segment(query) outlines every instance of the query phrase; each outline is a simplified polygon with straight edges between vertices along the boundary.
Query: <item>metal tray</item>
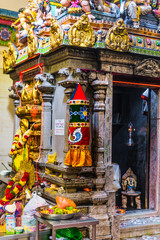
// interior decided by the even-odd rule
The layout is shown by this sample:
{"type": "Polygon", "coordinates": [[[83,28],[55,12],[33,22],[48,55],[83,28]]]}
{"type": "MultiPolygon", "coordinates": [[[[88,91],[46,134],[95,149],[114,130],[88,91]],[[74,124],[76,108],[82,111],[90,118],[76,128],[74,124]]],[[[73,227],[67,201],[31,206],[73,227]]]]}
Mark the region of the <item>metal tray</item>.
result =
{"type": "Polygon", "coordinates": [[[54,206],[50,205],[45,205],[47,206],[44,206],[36,208],[36,210],[41,216],[42,217],[46,219],[53,220],[65,220],[70,219],[74,217],[75,213],[69,214],[49,214],[41,213],[41,211],[45,209],[51,208],[54,206]]]}

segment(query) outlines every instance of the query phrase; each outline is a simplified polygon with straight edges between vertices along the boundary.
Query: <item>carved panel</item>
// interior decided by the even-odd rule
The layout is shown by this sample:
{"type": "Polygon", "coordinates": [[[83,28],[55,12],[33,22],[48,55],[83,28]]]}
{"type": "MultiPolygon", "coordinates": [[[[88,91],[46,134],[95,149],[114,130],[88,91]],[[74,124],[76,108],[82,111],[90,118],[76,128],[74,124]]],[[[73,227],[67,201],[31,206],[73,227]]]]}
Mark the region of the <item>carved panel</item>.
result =
{"type": "Polygon", "coordinates": [[[142,61],[135,66],[134,70],[134,74],[137,75],[146,76],[153,77],[157,78],[160,77],[160,62],[154,59],[146,59],[142,61]]]}

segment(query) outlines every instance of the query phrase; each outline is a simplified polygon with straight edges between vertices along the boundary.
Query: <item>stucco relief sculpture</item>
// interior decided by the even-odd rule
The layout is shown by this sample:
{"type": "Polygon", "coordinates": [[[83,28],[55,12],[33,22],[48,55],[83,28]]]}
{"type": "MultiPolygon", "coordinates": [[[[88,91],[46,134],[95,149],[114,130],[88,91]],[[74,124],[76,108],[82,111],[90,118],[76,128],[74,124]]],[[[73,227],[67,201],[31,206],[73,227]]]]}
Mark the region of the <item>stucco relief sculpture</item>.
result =
{"type": "Polygon", "coordinates": [[[25,82],[18,82],[14,85],[21,102],[20,106],[17,107],[17,111],[16,112],[17,116],[23,120],[28,121],[28,125],[29,127],[33,131],[29,131],[29,135],[26,135],[27,143],[28,155],[30,160],[34,161],[38,159],[39,155],[40,138],[41,134],[41,117],[42,105],[41,107],[42,100],[41,95],[38,90],[37,86],[42,83],[33,79],[29,81],[25,82]]]}
{"type": "Polygon", "coordinates": [[[56,18],[52,18],[51,23],[51,30],[50,43],[50,47],[53,48],[57,47],[58,46],[62,43],[63,37],[63,31],[62,27],[58,24],[58,22],[56,18]]]}
{"type": "Polygon", "coordinates": [[[151,13],[152,9],[150,0],[128,0],[127,2],[123,1],[123,3],[121,5],[121,12],[125,12],[126,16],[126,23],[128,18],[128,21],[130,18],[133,22],[133,26],[136,28],[139,28],[139,23],[140,15],[148,15],[146,14],[151,13]]]}
{"type": "Polygon", "coordinates": [[[106,41],[105,41],[107,48],[112,49],[110,50],[121,51],[128,51],[130,46],[129,42],[129,38],[128,33],[126,30],[125,25],[123,19],[119,19],[112,28],[110,28],[107,34],[106,41]]]}
{"type": "Polygon", "coordinates": [[[69,33],[69,41],[70,45],[80,46],[83,47],[93,47],[95,43],[95,33],[89,22],[88,16],[86,15],[82,15],[76,23],[70,28],[69,33]]]}
{"type": "Polygon", "coordinates": [[[9,61],[8,56],[9,58],[8,52],[5,50],[3,50],[3,71],[4,73],[8,71],[9,69],[9,61]]]}
{"type": "MultiPolygon", "coordinates": [[[[91,13],[91,9],[90,4],[88,0],[83,0],[78,2],[80,3],[80,4],[82,8],[86,15],[88,15],[89,20],[90,19],[94,19],[95,18],[91,13]]],[[[72,8],[72,4],[75,9],[76,0],[73,1],[69,0],[62,0],[59,2],[63,5],[61,6],[68,8],[72,8]]]]}
{"type": "Polygon", "coordinates": [[[8,45],[8,58],[9,66],[12,67],[15,65],[17,57],[17,52],[15,47],[13,43],[9,42],[8,45]]]}
{"type": "Polygon", "coordinates": [[[27,49],[28,57],[31,57],[32,56],[36,53],[38,41],[37,38],[32,29],[28,29],[27,32],[27,45],[28,45],[27,49]]]}
{"type": "Polygon", "coordinates": [[[156,77],[160,77],[160,65],[159,61],[157,61],[154,59],[146,59],[141,62],[140,62],[136,65],[134,70],[134,74],[143,76],[156,77]]]}
{"type": "Polygon", "coordinates": [[[99,1],[94,0],[93,2],[94,6],[93,8],[96,10],[103,12],[112,14],[118,18],[120,17],[120,9],[118,5],[117,3],[117,5],[111,1],[112,2],[101,0],[97,0],[99,1]]]}

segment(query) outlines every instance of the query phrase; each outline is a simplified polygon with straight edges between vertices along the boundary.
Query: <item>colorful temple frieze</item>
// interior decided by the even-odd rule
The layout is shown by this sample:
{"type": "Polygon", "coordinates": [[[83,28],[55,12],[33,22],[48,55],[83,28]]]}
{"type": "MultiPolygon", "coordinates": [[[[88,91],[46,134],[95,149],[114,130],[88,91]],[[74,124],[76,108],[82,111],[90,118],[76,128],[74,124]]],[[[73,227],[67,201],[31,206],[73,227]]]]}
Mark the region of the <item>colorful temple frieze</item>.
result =
{"type": "Polygon", "coordinates": [[[0,9],[0,45],[3,46],[7,46],[10,41],[15,41],[15,32],[13,28],[11,26],[14,21],[18,18],[18,12],[8,10],[4,9],[0,9]]]}
{"type": "Polygon", "coordinates": [[[117,51],[128,52],[153,56],[159,56],[160,40],[159,34],[158,1],[156,4],[150,3],[142,3],[140,4],[135,1],[129,1],[120,3],[114,2],[97,1],[87,2],[72,2],[63,0],[59,1],[37,1],[33,0],[28,2],[27,7],[19,10],[18,16],[16,12],[10,11],[0,11],[0,44],[7,46],[9,41],[13,42],[9,46],[9,52],[4,51],[3,57],[4,61],[4,72],[8,71],[18,64],[33,56],[49,53],[57,47],[61,45],[71,45],[83,47],[98,48],[105,48],[117,51]],[[17,16],[18,18],[14,21],[17,16]]]}

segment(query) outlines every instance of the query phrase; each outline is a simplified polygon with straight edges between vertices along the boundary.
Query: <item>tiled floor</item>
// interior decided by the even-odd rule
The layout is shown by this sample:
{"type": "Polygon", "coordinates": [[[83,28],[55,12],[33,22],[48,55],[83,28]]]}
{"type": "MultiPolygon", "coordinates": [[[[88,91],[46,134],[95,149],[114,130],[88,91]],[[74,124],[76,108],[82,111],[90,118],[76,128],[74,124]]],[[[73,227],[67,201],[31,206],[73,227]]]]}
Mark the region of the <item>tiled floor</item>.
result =
{"type": "Polygon", "coordinates": [[[149,236],[145,235],[146,236],[143,236],[139,238],[125,238],[125,240],[160,240],[160,235],[149,236]]]}

